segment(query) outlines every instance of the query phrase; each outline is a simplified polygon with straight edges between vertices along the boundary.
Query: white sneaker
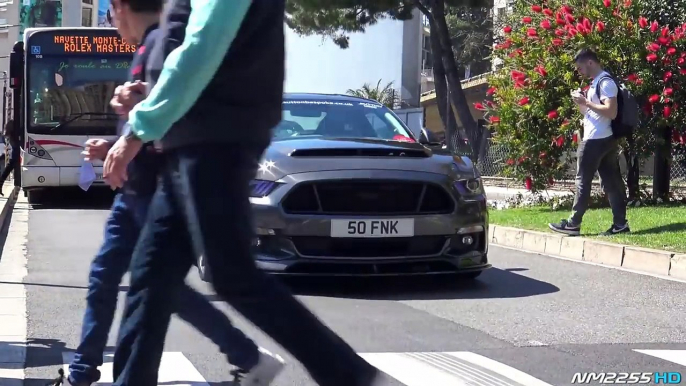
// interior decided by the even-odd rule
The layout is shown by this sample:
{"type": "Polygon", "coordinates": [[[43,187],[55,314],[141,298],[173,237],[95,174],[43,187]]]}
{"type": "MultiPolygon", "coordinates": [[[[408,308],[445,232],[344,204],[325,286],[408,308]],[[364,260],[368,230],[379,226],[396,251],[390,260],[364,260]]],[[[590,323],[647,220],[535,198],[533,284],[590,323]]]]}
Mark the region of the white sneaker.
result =
{"type": "Polygon", "coordinates": [[[259,359],[257,364],[248,372],[240,370],[232,372],[234,376],[233,382],[234,386],[269,386],[285,366],[285,362],[282,357],[276,354],[273,354],[265,349],[260,347],[259,350],[259,359]]]}

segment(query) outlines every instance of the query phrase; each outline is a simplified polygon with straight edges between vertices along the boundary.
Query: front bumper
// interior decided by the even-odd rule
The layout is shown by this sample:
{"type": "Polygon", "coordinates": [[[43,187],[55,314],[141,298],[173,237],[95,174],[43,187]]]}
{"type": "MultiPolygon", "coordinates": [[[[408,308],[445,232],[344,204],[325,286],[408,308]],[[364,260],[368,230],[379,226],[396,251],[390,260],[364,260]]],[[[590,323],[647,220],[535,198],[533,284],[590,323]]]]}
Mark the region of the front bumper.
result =
{"type": "Polygon", "coordinates": [[[408,276],[440,275],[477,272],[492,268],[485,255],[463,256],[459,258],[440,257],[436,258],[420,258],[389,260],[372,260],[362,261],[350,259],[349,260],[299,259],[273,261],[257,258],[257,267],[269,274],[291,276],[408,276]]]}
{"type": "MultiPolygon", "coordinates": [[[[414,237],[362,238],[341,238],[331,237],[331,219],[366,219],[389,218],[360,215],[348,216],[308,214],[287,214],[279,204],[288,193],[298,182],[345,178],[359,178],[357,174],[365,171],[350,171],[343,174],[339,171],[334,173],[313,173],[306,176],[300,175],[296,183],[287,183],[266,199],[252,199],[252,206],[257,232],[254,248],[258,267],[269,273],[278,275],[365,276],[430,275],[477,272],[491,267],[488,261],[488,214],[485,197],[472,200],[456,199],[455,210],[451,213],[398,216],[393,218],[412,218],[414,222],[414,237]],[[469,237],[473,242],[464,244],[464,237],[469,237]]],[[[400,174],[385,172],[384,177],[388,178],[389,173],[396,178],[424,180],[436,178],[433,182],[442,184],[441,176],[407,172],[400,174]]]]}

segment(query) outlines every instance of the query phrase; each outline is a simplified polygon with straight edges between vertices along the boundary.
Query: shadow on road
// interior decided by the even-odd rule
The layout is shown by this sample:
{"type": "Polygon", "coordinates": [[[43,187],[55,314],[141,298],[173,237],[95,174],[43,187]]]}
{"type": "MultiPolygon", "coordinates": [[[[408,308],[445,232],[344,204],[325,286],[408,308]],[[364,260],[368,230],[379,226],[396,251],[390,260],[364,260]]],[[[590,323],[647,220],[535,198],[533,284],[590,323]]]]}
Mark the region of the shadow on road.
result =
{"type": "MultiPolygon", "coordinates": [[[[65,342],[55,339],[43,339],[37,338],[35,339],[29,339],[26,343],[26,363],[24,367],[26,369],[38,367],[53,366],[62,366],[62,352],[67,350],[65,342]]],[[[9,359],[14,361],[17,360],[21,361],[21,358],[11,359],[13,356],[18,355],[19,351],[24,344],[23,342],[14,342],[0,341],[0,352],[5,353],[9,353],[10,357],[9,359]]],[[[44,386],[55,378],[47,379],[40,379],[27,377],[24,381],[23,386],[44,386]]],[[[0,385],[19,385],[17,379],[0,378],[0,385]]],[[[0,362],[0,368],[13,364],[4,363],[0,362]]],[[[57,378],[57,367],[54,374],[57,378]]]]}
{"type": "MultiPolygon", "coordinates": [[[[0,284],[13,284],[29,286],[46,287],[51,288],[74,289],[81,289],[86,290],[89,288],[85,286],[77,286],[57,284],[45,283],[21,282],[16,282],[0,281],[0,284]]],[[[120,284],[119,289],[120,292],[127,292],[129,287],[120,284]]],[[[0,386],[4,386],[1,383],[0,386]]]]}
{"type": "Polygon", "coordinates": [[[78,188],[60,188],[52,190],[36,191],[31,199],[30,205],[32,210],[57,209],[80,209],[103,210],[110,209],[115,193],[109,189],[104,187],[95,187],[86,192],[78,188]]]}
{"type": "Polygon", "coordinates": [[[298,279],[290,278],[284,281],[295,294],[302,295],[377,300],[428,300],[453,299],[520,298],[548,294],[558,292],[559,288],[551,284],[534,279],[512,272],[525,269],[520,268],[509,270],[491,268],[483,273],[477,280],[471,280],[452,275],[443,276],[364,278],[311,278],[298,279]]]}
{"type": "MultiPolygon", "coordinates": [[[[535,296],[558,292],[559,288],[549,283],[530,278],[517,273],[527,271],[526,267],[505,269],[491,268],[483,273],[478,279],[472,280],[453,275],[406,277],[347,278],[337,277],[325,278],[321,277],[275,278],[285,284],[295,295],[377,300],[425,300],[460,299],[517,298],[535,296]]],[[[0,281],[0,284],[11,284],[55,288],[88,290],[86,286],[78,286],[44,283],[0,281]]],[[[212,293],[205,296],[211,301],[221,301],[218,295],[212,293]]],[[[119,285],[119,292],[127,292],[129,287],[125,285],[119,285]]]]}

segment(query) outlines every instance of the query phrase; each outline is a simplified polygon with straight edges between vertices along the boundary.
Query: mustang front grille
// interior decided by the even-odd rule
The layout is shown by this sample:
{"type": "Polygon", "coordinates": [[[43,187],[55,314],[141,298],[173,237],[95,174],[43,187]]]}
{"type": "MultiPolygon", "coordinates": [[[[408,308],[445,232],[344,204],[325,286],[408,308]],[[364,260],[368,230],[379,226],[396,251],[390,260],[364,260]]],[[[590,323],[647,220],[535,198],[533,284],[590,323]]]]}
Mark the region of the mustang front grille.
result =
{"type": "Polygon", "coordinates": [[[410,181],[384,180],[335,180],[302,183],[289,192],[282,205],[285,212],[291,214],[357,215],[402,215],[451,213],[454,209],[454,202],[445,189],[436,184],[410,181]]]}

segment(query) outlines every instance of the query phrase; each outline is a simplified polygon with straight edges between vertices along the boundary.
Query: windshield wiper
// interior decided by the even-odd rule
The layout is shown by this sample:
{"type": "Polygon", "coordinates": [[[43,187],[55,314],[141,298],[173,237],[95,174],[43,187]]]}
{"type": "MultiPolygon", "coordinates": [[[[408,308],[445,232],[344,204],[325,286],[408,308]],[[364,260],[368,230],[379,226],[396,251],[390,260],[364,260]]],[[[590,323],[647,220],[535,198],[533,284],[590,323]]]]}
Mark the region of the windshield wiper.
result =
{"type": "Polygon", "coordinates": [[[109,113],[89,112],[85,112],[83,113],[79,113],[73,114],[67,119],[62,121],[55,126],[51,128],[51,131],[64,127],[73,122],[87,115],[99,116],[108,117],[118,117],[117,113],[109,113]]]}

